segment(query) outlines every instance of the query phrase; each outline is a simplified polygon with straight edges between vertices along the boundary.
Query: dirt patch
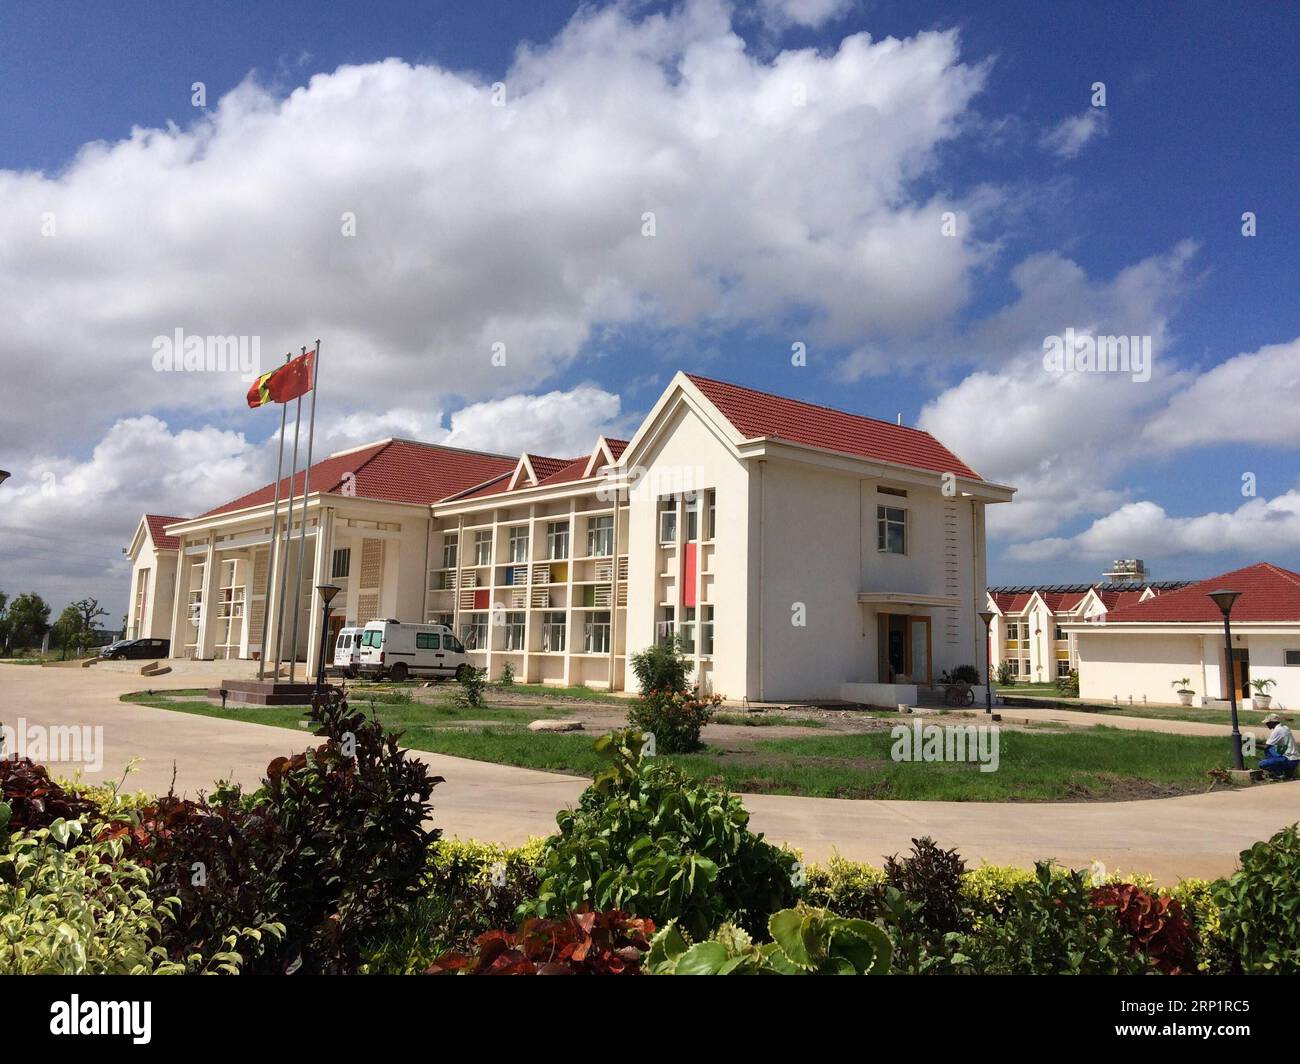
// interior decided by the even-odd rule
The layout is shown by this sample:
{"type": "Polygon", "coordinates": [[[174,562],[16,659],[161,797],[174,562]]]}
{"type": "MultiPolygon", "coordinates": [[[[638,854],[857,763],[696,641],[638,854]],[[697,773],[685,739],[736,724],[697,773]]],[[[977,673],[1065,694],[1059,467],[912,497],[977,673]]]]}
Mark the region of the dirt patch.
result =
{"type": "Polygon", "coordinates": [[[1116,776],[1111,774],[1094,774],[1094,779],[1101,785],[1096,785],[1090,781],[1073,780],[1069,783],[1066,795],[1058,801],[1079,803],[1132,801],[1172,797],[1200,792],[1204,788],[1191,788],[1141,778],[1116,776]]]}

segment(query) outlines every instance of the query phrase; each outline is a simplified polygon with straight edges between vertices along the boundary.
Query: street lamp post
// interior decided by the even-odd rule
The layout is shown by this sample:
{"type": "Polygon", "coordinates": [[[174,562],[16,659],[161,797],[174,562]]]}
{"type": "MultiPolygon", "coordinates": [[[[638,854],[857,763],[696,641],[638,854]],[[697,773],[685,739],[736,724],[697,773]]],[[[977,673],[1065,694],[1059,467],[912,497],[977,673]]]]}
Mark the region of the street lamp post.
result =
{"type": "Polygon", "coordinates": [[[316,589],[321,596],[323,603],[323,614],[318,666],[316,681],[316,687],[318,694],[324,686],[324,682],[329,625],[329,619],[332,612],[332,601],[341,589],[336,585],[330,584],[318,585],[316,589]]]}
{"type": "Polygon", "coordinates": [[[1239,726],[1230,619],[1230,612],[1240,592],[1221,589],[1207,594],[1222,611],[1224,625],[1225,645],[1225,667],[1230,696],[1234,769],[1245,770],[1242,748],[1242,739],[1239,726]]]}
{"type": "Polygon", "coordinates": [[[985,648],[986,652],[986,681],[985,685],[986,691],[986,714],[991,715],[991,650],[990,646],[991,640],[991,622],[995,615],[992,611],[983,611],[978,614],[985,624],[986,632],[985,648]]]}

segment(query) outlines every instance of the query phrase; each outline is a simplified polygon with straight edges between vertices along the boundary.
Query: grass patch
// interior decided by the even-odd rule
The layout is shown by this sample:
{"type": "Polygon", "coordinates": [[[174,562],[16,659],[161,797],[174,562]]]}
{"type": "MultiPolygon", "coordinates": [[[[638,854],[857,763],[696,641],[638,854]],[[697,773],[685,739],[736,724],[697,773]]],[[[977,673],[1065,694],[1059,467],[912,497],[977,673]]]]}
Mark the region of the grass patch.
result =
{"type": "MultiPolygon", "coordinates": [[[[1229,728],[1231,724],[1230,710],[1198,707],[1166,706],[1123,706],[1107,706],[1094,711],[1099,714],[1154,719],[1174,720],[1218,724],[1229,728]]],[[[1246,724],[1261,724],[1269,712],[1238,707],[1239,723],[1246,724]]],[[[1279,710],[1279,715],[1286,719],[1292,719],[1292,715],[1279,710]]]]}
{"type": "MultiPolygon", "coordinates": [[[[975,763],[897,762],[890,757],[894,742],[888,731],[748,740],[731,747],[715,744],[698,753],[665,757],[690,776],[743,792],[853,798],[966,801],[1089,801],[1160,797],[1208,789],[1207,771],[1227,765],[1229,752],[1222,739],[1122,730],[1101,726],[1075,730],[1000,731],[999,770],[983,773],[975,763]]],[[[534,718],[570,716],[572,709],[554,706],[460,708],[451,703],[375,703],[373,712],[386,726],[404,731],[402,742],[413,749],[590,778],[603,764],[592,749],[594,733],[533,733],[524,726],[534,718]]],[[[304,707],[227,706],[170,693],[124,695],[122,700],[161,708],[298,729],[304,707]]],[[[365,696],[355,696],[355,702],[365,705],[365,696]]]]}
{"type": "Polygon", "coordinates": [[[560,697],[587,701],[627,705],[629,700],[625,697],[611,694],[581,685],[569,686],[558,686],[542,684],[527,684],[516,682],[510,685],[494,684],[490,687],[506,692],[540,696],[550,698],[560,697]]]}

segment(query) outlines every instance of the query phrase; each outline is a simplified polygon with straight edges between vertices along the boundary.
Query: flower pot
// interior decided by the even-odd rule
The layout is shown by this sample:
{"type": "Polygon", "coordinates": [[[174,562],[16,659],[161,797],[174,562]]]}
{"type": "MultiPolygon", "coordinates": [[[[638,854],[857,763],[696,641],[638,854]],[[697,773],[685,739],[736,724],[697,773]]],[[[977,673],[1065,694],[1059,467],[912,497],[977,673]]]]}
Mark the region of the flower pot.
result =
{"type": "Polygon", "coordinates": [[[1258,694],[1253,697],[1253,707],[1257,710],[1268,710],[1271,705],[1271,695],[1260,695],[1258,694]]]}
{"type": "Polygon", "coordinates": [[[1194,692],[1190,691],[1178,691],[1177,694],[1179,701],[1181,705],[1190,707],[1193,704],[1194,692]]]}

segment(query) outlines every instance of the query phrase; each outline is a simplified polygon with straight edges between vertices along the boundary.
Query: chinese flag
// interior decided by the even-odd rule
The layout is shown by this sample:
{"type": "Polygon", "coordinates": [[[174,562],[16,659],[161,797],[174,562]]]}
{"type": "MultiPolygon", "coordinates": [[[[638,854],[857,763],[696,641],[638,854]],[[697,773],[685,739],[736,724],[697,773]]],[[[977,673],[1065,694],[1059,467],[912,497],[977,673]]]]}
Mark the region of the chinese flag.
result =
{"type": "Polygon", "coordinates": [[[312,389],[314,372],[314,352],[308,352],[293,359],[281,367],[263,375],[254,382],[247,393],[248,407],[255,408],[272,402],[284,403],[301,396],[312,389]]]}

